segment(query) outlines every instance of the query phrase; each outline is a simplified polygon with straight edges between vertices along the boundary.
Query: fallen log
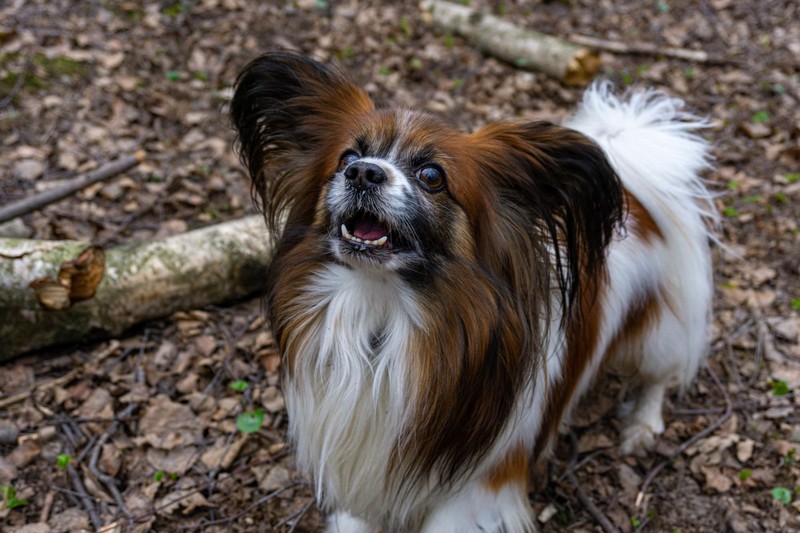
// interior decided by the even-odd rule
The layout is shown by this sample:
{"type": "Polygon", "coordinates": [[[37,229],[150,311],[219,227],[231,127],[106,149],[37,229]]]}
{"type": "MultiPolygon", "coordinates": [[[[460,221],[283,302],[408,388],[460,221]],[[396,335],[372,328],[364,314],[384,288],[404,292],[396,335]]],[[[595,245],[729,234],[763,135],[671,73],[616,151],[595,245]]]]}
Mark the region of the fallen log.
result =
{"type": "Polygon", "coordinates": [[[520,27],[493,15],[476,11],[468,7],[450,2],[438,0],[422,0],[420,6],[424,17],[429,18],[435,25],[447,31],[458,34],[485,51],[520,68],[540,71],[560,80],[565,84],[580,86],[588,84],[593,78],[601,66],[599,55],[590,49],[556,37],[520,27]]]}
{"type": "Polygon", "coordinates": [[[0,238],[0,360],[52,345],[120,334],[134,324],[176,312],[239,299],[261,290],[266,283],[265,268],[270,252],[269,239],[261,216],[252,216],[155,241],[121,246],[105,250],[75,241],[45,241],[0,238]]]}

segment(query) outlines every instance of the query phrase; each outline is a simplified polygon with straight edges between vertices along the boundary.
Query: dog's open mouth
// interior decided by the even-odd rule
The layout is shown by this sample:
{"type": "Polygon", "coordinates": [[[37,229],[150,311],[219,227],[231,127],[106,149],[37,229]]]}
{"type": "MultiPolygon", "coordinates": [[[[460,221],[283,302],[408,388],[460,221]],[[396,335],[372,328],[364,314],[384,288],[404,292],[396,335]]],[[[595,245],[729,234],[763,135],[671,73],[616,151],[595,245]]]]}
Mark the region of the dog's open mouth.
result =
{"type": "Polygon", "coordinates": [[[360,212],[342,222],[340,229],[342,240],[359,251],[394,251],[402,241],[395,231],[391,230],[389,226],[375,216],[365,212],[360,212]]]}

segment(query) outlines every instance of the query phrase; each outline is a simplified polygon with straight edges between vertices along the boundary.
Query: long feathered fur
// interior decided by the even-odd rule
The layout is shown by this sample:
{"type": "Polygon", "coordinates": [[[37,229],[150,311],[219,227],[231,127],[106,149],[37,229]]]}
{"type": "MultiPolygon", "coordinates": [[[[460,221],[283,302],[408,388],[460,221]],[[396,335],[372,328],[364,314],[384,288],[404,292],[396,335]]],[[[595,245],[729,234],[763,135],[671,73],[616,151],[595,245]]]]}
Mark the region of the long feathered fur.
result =
{"type": "Polygon", "coordinates": [[[592,87],[568,127],[541,122],[493,123],[470,135],[458,131],[442,119],[414,110],[376,109],[366,94],[334,69],[284,51],[256,58],[239,76],[231,108],[241,156],[253,179],[255,194],[278,241],[269,276],[268,306],[273,329],[284,358],[284,386],[299,466],[313,477],[322,506],[336,511],[330,526],[391,531],[523,531],[533,527],[525,497],[528,461],[545,456],[558,428],[604,364],[636,374],[643,391],[623,434],[623,450],[635,451],[649,444],[662,426],[660,411],[665,388],[673,381],[685,386],[694,375],[704,352],[703,340],[711,293],[705,219],[714,208],[697,174],[706,164],[707,144],[694,133],[703,123],[679,113],[677,101],[649,91],[618,100],[605,84],[592,87]],[[344,235],[360,216],[364,227],[382,228],[399,248],[373,254],[344,235]],[[384,172],[379,185],[355,189],[344,175],[346,153],[384,172]],[[446,178],[446,188],[432,192],[415,181],[420,169],[431,164],[446,178]]]}

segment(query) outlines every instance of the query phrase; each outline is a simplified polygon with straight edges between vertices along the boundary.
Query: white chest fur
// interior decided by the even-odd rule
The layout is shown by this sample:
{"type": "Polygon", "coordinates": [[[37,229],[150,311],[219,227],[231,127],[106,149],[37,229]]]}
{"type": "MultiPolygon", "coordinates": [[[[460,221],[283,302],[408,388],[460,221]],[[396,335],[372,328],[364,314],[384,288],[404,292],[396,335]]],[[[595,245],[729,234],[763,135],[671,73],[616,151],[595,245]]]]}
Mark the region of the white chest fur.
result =
{"type": "Polygon", "coordinates": [[[421,327],[420,313],[412,292],[396,274],[351,269],[338,265],[329,265],[312,280],[304,297],[307,301],[303,341],[296,344],[299,348],[294,358],[293,378],[285,384],[285,391],[290,420],[290,432],[296,443],[299,466],[315,480],[318,500],[328,507],[343,508],[363,516],[387,512],[386,506],[415,505],[390,496],[395,488],[385,477],[390,455],[402,433],[413,405],[408,388],[410,340],[415,329],[421,327]]]}

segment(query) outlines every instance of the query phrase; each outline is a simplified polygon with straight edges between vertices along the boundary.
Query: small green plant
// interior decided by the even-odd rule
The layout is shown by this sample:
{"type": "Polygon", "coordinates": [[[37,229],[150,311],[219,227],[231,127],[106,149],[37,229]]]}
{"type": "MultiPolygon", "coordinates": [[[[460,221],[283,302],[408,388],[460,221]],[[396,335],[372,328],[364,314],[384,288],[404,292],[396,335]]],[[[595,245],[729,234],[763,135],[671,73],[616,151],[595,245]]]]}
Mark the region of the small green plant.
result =
{"type": "Polygon", "coordinates": [[[154,473],[153,478],[153,480],[158,483],[162,482],[167,474],[162,470],[158,470],[154,473]]]}
{"type": "Polygon", "coordinates": [[[744,481],[751,477],[752,473],[752,469],[744,469],[742,470],[741,470],[738,476],[738,477],[740,481],[744,481]]]}
{"type": "Polygon", "coordinates": [[[245,380],[234,380],[228,384],[228,388],[236,392],[242,392],[246,391],[249,387],[249,383],[245,380]]]}
{"type": "Polygon", "coordinates": [[[781,461],[784,466],[788,467],[792,467],[796,462],[796,449],[792,448],[782,457],[781,461]]]}
{"type": "Polygon", "coordinates": [[[792,309],[798,311],[800,311],[800,298],[792,298],[791,305],[792,309]]]}
{"type": "Polygon", "coordinates": [[[783,380],[774,380],[770,382],[770,384],[772,390],[772,394],[776,396],[782,396],[788,394],[790,391],[787,381],[783,380]]]}
{"type": "Polygon", "coordinates": [[[641,521],[636,517],[631,517],[630,520],[632,526],[634,527],[638,527],[641,525],[641,521]]]}
{"type": "Polygon", "coordinates": [[[666,1],[660,0],[656,3],[656,7],[659,12],[663,13],[667,13],[670,11],[670,7],[668,3],[666,1]]]}
{"type": "Polygon", "coordinates": [[[10,485],[0,485],[0,498],[2,498],[2,505],[9,509],[13,509],[27,505],[29,502],[23,499],[18,499],[16,496],[16,489],[10,485]]]}
{"type": "Polygon", "coordinates": [[[448,48],[452,48],[454,45],[454,38],[452,34],[448,33],[446,34],[445,34],[443,38],[445,47],[448,48]]]}
{"type": "Polygon", "coordinates": [[[788,199],[786,195],[782,191],[778,191],[773,194],[776,201],[780,203],[784,204],[788,202],[788,199]]]}
{"type": "Polygon", "coordinates": [[[747,203],[757,203],[762,201],[763,197],[759,194],[756,194],[752,195],[748,195],[743,197],[742,200],[743,201],[747,203]]]}
{"type": "Polygon", "coordinates": [[[56,456],[56,463],[58,468],[62,469],[66,469],[71,464],[72,460],[72,455],[63,453],[56,456]]]}
{"type": "Polygon", "coordinates": [[[792,501],[792,494],[790,490],[784,487],[774,487],[771,491],[772,498],[784,505],[789,505],[792,501]]]}
{"type": "Polygon", "coordinates": [[[789,184],[792,184],[797,182],[800,181],[800,173],[790,173],[785,176],[786,179],[789,184]]]}
{"type": "Polygon", "coordinates": [[[726,185],[727,189],[733,191],[738,189],[739,187],[739,182],[735,180],[730,180],[732,181],[728,181],[726,185]]]}
{"type": "Polygon", "coordinates": [[[414,70],[418,70],[422,69],[423,65],[422,59],[415,57],[411,59],[410,63],[410,67],[414,70]]]}
{"type": "Polygon", "coordinates": [[[345,47],[337,52],[337,55],[340,60],[346,60],[355,57],[356,51],[351,47],[345,47]]]}
{"type": "Polygon", "coordinates": [[[171,82],[176,82],[180,80],[181,78],[181,72],[176,70],[168,70],[165,74],[167,80],[171,82]]]}
{"type": "Polygon", "coordinates": [[[723,214],[728,217],[737,217],[741,214],[740,213],[735,207],[731,206],[726,206],[723,210],[723,214]]]}
{"type": "Polygon", "coordinates": [[[752,119],[751,117],[751,122],[755,124],[759,124],[768,122],[770,120],[770,116],[769,112],[764,110],[760,110],[753,114],[752,119]]]}
{"type": "Polygon", "coordinates": [[[404,17],[400,19],[399,24],[400,31],[407,37],[411,37],[413,34],[413,30],[410,22],[408,18],[404,17]]]}
{"type": "Polygon", "coordinates": [[[184,12],[184,7],[182,1],[171,6],[167,7],[163,10],[163,14],[168,17],[176,17],[184,12]]]}
{"type": "Polygon", "coordinates": [[[622,80],[625,85],[632,85],[634,81],[634,76],[630,73],[626,71],[625,70],[622,74],[622,80]]]}
{"type": "Polygon", "coordinates": [[[389,68],[385,66],[381,66],[379,69],[379,74],[382,76],[388,76],[390,72],[389,68]]]}
{"type": "Polygon", "coordinates": [[[236,423],[237,429],[244,433],[253,433],[257,431],[262,427],[264,420],[264,413],[263,409],[257,408],[250,411],[246,411],[237,416],[236,423]]]}

